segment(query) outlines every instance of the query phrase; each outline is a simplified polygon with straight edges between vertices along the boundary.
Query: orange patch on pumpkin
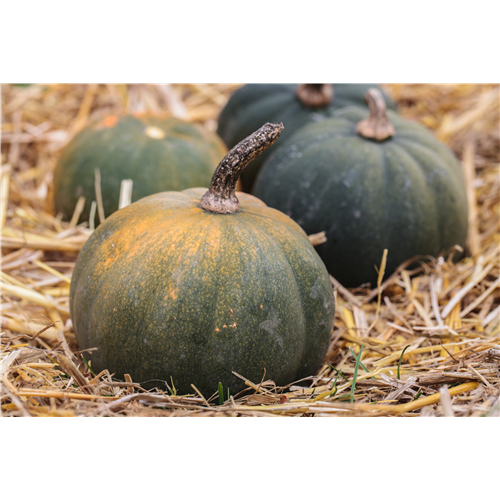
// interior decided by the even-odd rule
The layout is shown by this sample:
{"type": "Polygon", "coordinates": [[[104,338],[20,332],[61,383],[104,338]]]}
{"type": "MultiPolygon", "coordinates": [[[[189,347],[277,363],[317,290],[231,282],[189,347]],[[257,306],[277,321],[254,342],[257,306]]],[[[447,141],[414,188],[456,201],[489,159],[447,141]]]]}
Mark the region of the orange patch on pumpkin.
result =
{"type": "Polygon", "coordinates": [[[112,128],[115,126],[119,119],[119,117],[115,115],[113,115],[105,118],[99,123],[98,128],[112,128]]]}

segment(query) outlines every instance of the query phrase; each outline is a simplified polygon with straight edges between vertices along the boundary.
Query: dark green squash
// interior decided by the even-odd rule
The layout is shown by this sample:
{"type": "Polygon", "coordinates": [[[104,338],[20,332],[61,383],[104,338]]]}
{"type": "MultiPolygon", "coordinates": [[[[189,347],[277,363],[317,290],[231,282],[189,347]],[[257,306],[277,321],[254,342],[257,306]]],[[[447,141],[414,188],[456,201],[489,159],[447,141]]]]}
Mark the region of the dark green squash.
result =
{"type": "MultiPolygon", "coordinates": [[[[240,88],[233,94],[220,114],[217,132],[226,144],[230,148],[246,137],[263,123],[268,122],[283,122],[285,128],[280,141],[280,145],[299,128],[311,122],[318,121],[333,115],[336,110],[349,106],[364,106],[364,95],[374,84],[249,84],[240,88]]],[[[243,173],[241,179],[244,192],[251,192],[255,179],[262,164],[275,147],[262,154],[247,167],[243,173]]],[[[389,108],[396,109],[395,103],[384,93],[384,97],[389,108]]]]}
{"type": "Polygon", "coordinates": [[[84,196],[86,200],[80,221],[88,220],[92,201],[96,200],[95,181],[95,170],[99,168],[104,215],[109,216],[118,209],[121,181],[128,178],[133,181],[132,202],[160,191],[179,190],[199,186],[208,186],[216,166],[227,151],[223,143],[216,135],[198,127],[175,118],[163,118],[151,115],[137,116],[126,115],[121,117],[109,116],[88,126],[75,136],[62,152],[54,173],[54,190],[55,212],[63,214],[64,219],[70,219],[80,196],[84,196]]]}
{"type": "Polygon", "coordinates": [[[234,394],[247,386],[232,371],[258,383],[264,375],[282,385],[315,373],[320,367],[328,347],[333,326],[334,304],[332,288],[327,271],[302,229],[288,217],[250,195],[239,193],[241,207],[233,191],[241,171],[248,162],[278,138],[283,125],[267,124],[231,150],[217,168],[208,192],[202,188],[156,194],[145,198],[118,211],[97,228],[81,251],[71,280],[70,299],[71,318],[80,349],[98,348],[88,353],[95,373],[106,368],[121,378],[127,373],[136,381],[150,387],[173,383],[181,395],[193,391],[191,383],[207,397],[216,392],[219,381],[234,394]]]}
{"type": "Polygon", "coordinates": [[[377,277],[375,266],[380,266],[383,250],[388,249],[386,276],[390,275],[400,263],[416,255],[435,256],[457,244],[465,248],[468,220],[466,195],[461,167],[453,153],[420,124],[406,120],[395,113],[387,112],[388,123],[382,98],[375,89],[367,94],[371,110],[369,120],[364,120],[368,112],[360,108],[347,110],[338,116],[300,129],[270,157],[263,167],[255,185],[254,194],[266,203],[292,217],[308,234],[326,231],[327,242],[315,247],[331,274],[345,286],[352,287],[368,282],[375,285],[377,277]]]}

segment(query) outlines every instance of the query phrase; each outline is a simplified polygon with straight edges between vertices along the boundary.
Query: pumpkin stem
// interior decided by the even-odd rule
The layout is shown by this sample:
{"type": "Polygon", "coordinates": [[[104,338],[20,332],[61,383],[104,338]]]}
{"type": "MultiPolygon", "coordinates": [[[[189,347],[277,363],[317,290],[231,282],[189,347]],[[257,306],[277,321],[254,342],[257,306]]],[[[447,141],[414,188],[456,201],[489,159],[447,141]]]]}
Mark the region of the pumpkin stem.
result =
{"type": "Polygon", "coordinates": [[[307,107],[326,107],[332,101],[334,92],[332,84],[300,84],[296,90],[296,94],[299,100],[307,107]]]}
{"type": "Polygon", "coordinates": [[[395,129],[389,121],[386,114],[386,105],[384,99],[380,90],[374,88],[370,88],[365,96],[367,102],[370,110],[370,114],[368,118],[359,122],[356,128],[357,133],[363,137],[376,140],[380,142],[389,138],[395,135],[395,129]]]}
{"type": "Polygon", "coordinates": [[[239,210],[239,202],[235,194],[236,184],[241,174],[247,165],[253,160],[276,142],[284,128],[282,123],[278,124],[266,123],[265,125],[233,147],[221,161],[215,171],[208,191],[203,196],[200,203],[201,207],[208,211],[222,214],[233,213],[239,210]]]}

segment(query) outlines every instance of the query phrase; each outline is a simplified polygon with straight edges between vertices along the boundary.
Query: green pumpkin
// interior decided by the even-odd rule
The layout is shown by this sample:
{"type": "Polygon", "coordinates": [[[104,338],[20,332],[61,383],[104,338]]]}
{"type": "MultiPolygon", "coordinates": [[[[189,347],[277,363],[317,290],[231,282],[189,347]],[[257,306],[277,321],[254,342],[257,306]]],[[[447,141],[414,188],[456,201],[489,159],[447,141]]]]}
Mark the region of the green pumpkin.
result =
{"type": "MultiPolygon", "coordinates": [[[[230,149],[236,144],[265,122],[283,122],[285,127],[279,144],[281,144],[299,128],[311,122],[318,121],[330,116],[337,110],[349,106],[364,106],[364,96],[368,89],[375,86],[371,84],[249,84],[240,88],[233,94],[220,114],[217,132],[230,149]]],[[[272,148],[255,159],[244,171],[241,178],[243,190],[247,192],[251,191],[257,175],[263,163],[275,148],[272,148]]],[[[396,109],[396,104],[384,93],[384,97],[389,108],[396,109]]]]}
{"type": "Polygon", "coordinates": [[[96,200],[95,181],[95,170],[99,168],[104,215],[109,216],[118,209],[121,181],[127,179],[133,180],[132,202],[149,195],[166,190],[179,190],[199,186],[208,186],[216,166],[227,151],[221,140],[215,135],[198,127],[175,118],[166,118],[146,115],[142,116],[110,116],[85,128],[72,139],[62,152],[54,173],[54,197],[56,213],[62,213],[65,220],[71,218],[79,197],[85,196],[85,205],[80,220],[88,220],[92,201],[96,200]]]}
{"type": "Polygon", "coordinates": [[[264,165],[255,185],[254,194],[270,206],[282,211],[295,220],[308,234],[326,231],[327,242],[315,247],[331,274],[346,287],[353,287],[368,282],[375,286],[377,278],[375,266],[379,268],[384,248],[389,249],[385,277],[389,276],[404,261],[416,255],[435,256],[457,244],[465,249],[468,221],[466,193],[460,164],[451,151],[420,124],[406,120],[395,113],[388,111],[389,124],[380,113],[383,103],[371,90],[369,100],[372,109],[369,120],[364,120],[369,113],[361,108],[344,111],[337,117],[303,127],[275,152],[264,165]]]}
{"type": "Polygon", "coordinates": [[[88,353],[95,373],[106,368],[120,378],[127,374],[146,387],[158,386],[165,389],[164,380],[170,385],[172,380],[179,394],[193,393],[192,383],[207,397],[216,392],[219,381],[234,394],[247,386],[233,371],[259,384],[264,375],[281,386],[315,373],[320,367],[327,351],[333,326],[334,312],[333,292],[327,271],[302,229],[288,217],[250,195],[239,193],[240,204],[233,193],[239,171],[249,160],[244,151],[255,147],[256,142],[271,144],[279,137],[279,126],[268,124],[251,136],[252,144],[242,142],[223,160],[215,173],[209,192],[202,188],[151,195],[116,212],[97,228],[81,251],[71,280],[70,299],[71,318],[80,349],[98,348],[88,353]]]}

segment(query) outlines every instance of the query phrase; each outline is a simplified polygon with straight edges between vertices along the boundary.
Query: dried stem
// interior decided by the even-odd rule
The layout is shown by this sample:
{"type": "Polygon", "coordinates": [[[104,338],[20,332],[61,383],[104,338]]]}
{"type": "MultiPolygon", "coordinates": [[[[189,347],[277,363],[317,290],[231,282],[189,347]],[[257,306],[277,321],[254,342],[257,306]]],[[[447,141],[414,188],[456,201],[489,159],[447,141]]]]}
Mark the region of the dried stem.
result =
{"type": "Polygon", "coordinates": [[[300,101],[307,107],[326,107],[332,101],[334,93],[332,84],[300,84],[297,89],[296,94],[300,101]]]}
{"type": "Polygon", "coordinates": [[[239,202],[235,194],[236,184],[242,172],[248,164],[268,148],[274,144],[279,137],[283,129],[283,124],[275,124],[267,123],[258,130],[233,147],[229,152],[222,160],[214,172],[209,189],[202,198],[200,203],[201,207],[208,211],[223,214],[233,213],[239,210],[239,202]]]}
{"type": "Polygon", "coordinates": [[[365,96],[365,100],[366,100],[370,109],[370,116],[366,119],[359,122],[356,129],[358,134],[366,138],[373,139],[377,141],[383,141],[395,135],[395,131],[392,125],[389,121],[386,115],[386,107],[385,102],[381,93],[378,89],[372,88],[367,93],[365,96]]]}

